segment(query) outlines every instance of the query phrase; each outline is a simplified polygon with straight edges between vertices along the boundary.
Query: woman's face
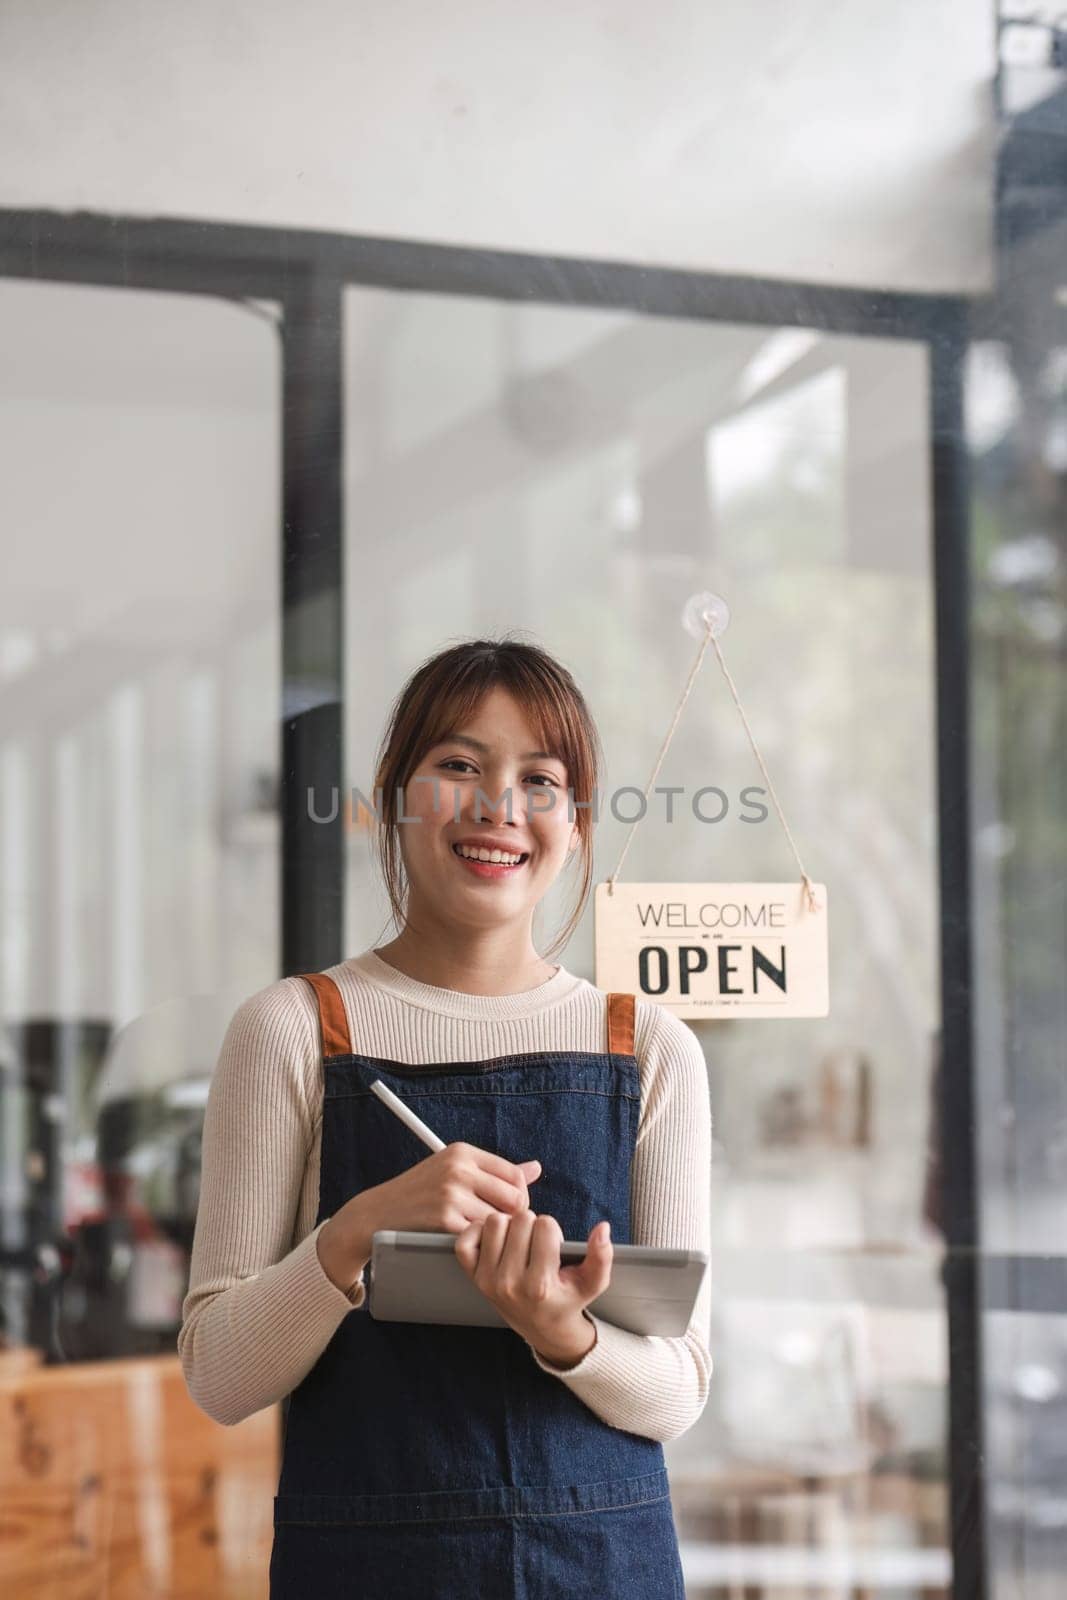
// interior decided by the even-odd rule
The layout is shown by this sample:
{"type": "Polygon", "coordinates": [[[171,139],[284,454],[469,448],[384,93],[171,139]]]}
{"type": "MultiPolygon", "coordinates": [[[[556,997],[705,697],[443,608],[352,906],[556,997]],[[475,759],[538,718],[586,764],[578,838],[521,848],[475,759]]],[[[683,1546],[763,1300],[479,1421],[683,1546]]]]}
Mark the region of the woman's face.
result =
{"type": "Polygon", "coordinates": [[[488,691],[477,711],[449,737],[427,750],[405,786],[398,816],[419,820],[398,822],[400,846],[414,901],[423,896],[468,924],[488,925],[531,915],[580,840],[578,824],[569,817],[568,773],[561,759],[543,750],[521,707],[508,691],[498,686],[488,691]],[[522,857],[520,863],[470,860],[478,848],[522,857]],[[466,860],[456,848],[468,846],[466,860]]]}

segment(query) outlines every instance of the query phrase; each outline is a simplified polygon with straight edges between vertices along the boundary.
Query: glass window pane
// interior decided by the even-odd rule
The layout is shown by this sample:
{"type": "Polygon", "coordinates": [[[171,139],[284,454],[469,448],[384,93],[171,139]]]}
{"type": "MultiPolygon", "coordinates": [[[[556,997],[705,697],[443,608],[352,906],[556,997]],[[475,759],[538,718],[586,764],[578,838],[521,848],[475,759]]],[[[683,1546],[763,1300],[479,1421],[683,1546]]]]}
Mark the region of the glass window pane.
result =
{"type": "MultiPolygon", "coordinates": [[[[707,1055],[714,1113],[713,1393],[700,1423],[666,1448],[691,1594],[702,1595],[728,1579],[755,1585],[776,1559],[782,1584],[840,1569],[842,1545],[854,1553],[855,1584],[875,1584],[891,1562],[902,1593],[947,1582],[946,1325],[939,1236],[927,1169],[939,1021],[933,615],[926,349],[914,342],[351,288],[346,294],[347,746],[353,782],[370,794],[374,746],[395,689],[422,658],[457,638],[523,628],[564,659],[589,696],[609,760],[597,844],[597,878],[614,869],[627,831],[606,802],[624,784],[643,791],[695,652],[679,618],[688,595],[707,588],[725,594],[734,613],[722,647],[809,872],[831,880],[831,1016],[814,1022],[692,1022],[707,1055]]],[[[684,788],[672,820],[654,795],[623,872],[633,880],[791,878],[797,869],[772,805],[757,826],[742,820],[742,790],[763,780],[714,657],[701,673],[657,783],[684,788]],[[687,799],[704,784],[721,786],[728,804],[720,823],[698,822],[687,799]]],[[[348,948],[382,940],[387,917],[366,829],[351,834],[348,948]]],[[[593,977],[591,910],[562,959],[593,977]]],[[[543,949],[564,908],[554,900],[542,925],[543,949]]]]}
{"type": "MultiPolygon", "coordinates": [[[[216,1425],[195,1411],[175,1352],[198,1198],[202,1113],[224,1030],[235,1005],[278,974],[279,346],[269,308],[205,297],[1,280],[0,297],[0,516],[5,536],[0,641],[0,1377],[34,1366],[69,1366],[68,1383],[43,1381],[26,1392],[40,1444],[66,1438],[80,1476],[66,1485],[66,1458],[43,1480],[19,1445],[32,1526],[42,1529],[66,1486],[79,1496],[86,1583],[115,1561],[95,1516],[136,1520],[148,1503],[125,1504],[121,1485],[140,1470],[154,1495],[173,1489],[165,1474],[179,1459],[217,1465],[216,1425]]],[[[214,1523],[226,1549],[266,1535],[248,1499],[270,1504],[278,1419],[270,1412],[250,1423],[259,1463],[232,1440],[238,1506],[214,1523]]],[[[192,1593],[204,1574],[200,1518],[188,1537],[152,1503],[154,1537],[139,1552],[155,1594],[178,1571],[192,1593]]],[[[19,1538],[6,1553],[3,1589],[43,1583],[40,1545],[19,1538]]]]}

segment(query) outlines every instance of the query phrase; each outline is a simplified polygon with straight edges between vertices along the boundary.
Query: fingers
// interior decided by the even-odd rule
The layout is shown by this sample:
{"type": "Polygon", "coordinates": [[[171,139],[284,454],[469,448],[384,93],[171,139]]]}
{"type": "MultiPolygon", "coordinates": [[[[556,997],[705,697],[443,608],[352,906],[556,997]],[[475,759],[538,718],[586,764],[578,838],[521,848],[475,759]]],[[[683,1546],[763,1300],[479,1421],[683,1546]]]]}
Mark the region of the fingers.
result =
{"type": "Polygon", "coordinates": [[[596,1225],[588,1236],[586,1257],[580,1268],[583,1284],[593,1298],[606,1289],[610,1281],[613,1258],[613,1248],[610,1237],[610,1223],[605,1221],[596,1225]]]}
{"type": "Polygon", "coordinates": [[[589,1231],[585,1258],[579,1265],[561,1268],[561,1247],[564,1236],[558,1220],[547,1214],[538,1215],[528,1210],[514,1215],[491,1212],[482,1220],[472,1221],[455,1241],[455,1250],[468,1273],[480,1286],[506,1296],[515,1293],[521,1284],[524,1296],[535,1299],[546,1296],[560,1279],[574,1284],[586,1305],[599,1297],[610,1284],[613,1256],[609,1223],[598,1223],[589,1231]]]}
{"type": "Polygon", "coordinates": [[[527,1271],[531,1257],[531,1247],[537,1220],[552,1221],[552,1219],[538,1219],[528,1210],[511,1216],[491,1211],[483,1221],[472,1222],[457,1238],[454,1247],[456,1252],[481,1283],[495,1283],[506,1289],[510,1285],[515,1286],[527,1271]]]}
{"type": "Polygon", "coordinates": [[[464,1152],[486,1173],[505,1180],[514,1186],[540,1175],[540,1161],[514,1163],[494,1153],[474,1145],[460,1145],[455,1148],[464,1152]],[[524,1166],[528,1171],[523,1173],[524,1166]]]}
{"type": "Polygon", "coordinates": [[[506,1224],[502,1249],[499,1258],[499,1270],[505,1278],[514,1284],[525,1275],[529,1263],[531,1244],[536,1220],[533,1212],[527,1209],[507,1219],[502,1219],[506,1224]]]}
{"type": "Polygon", "coordinates": [[[516,1164],[479,1147],[462,1143],[457,1143],[446,1147],[456,1179],[466,1184],[472,1194],[490,1209],[513,1213],[529,1208],[528,1183],[537,1181],[541,1174],[540,1161],[532,1160],[516,1164]]]}
{"type": "Polygon", "coordinates": [[[489,1277],[518,1278],[525,1270],[529,1254],[529,1241],[533,1226],[533,1215],[528,1209],[510,1216],[494,1212],[484,1220],[481,1232],[479,1254],[479,1269],[489,1277]]]}
{"type": "Polygon", "coordinates": [[[456,1235],[453,1246],[454,1251],[469,1269],[477,1258],[480,1250],[480,1241],[483,1224],[482,1220],[475,1220],[468,1223],[466,1227],[456,1235]]]}
{"type": "Polygon", "coordinates": [[[563,1240],[563,1231],[556,1219],[547,1213],[535,1216],[530,1245],[529,1266],[531,1279],[543,1287],[548,1285],[558,1276],[561,1257],[560,1247],[563,1240]]]}
{"type": "Polygon", "coordinates": [[[496,1211],[518,1212],[529,1208],[529,1195],[525,1182],[520,1175],[517,1184],[485,1173],[480,1173],[475,1176],[473,1187],[475,1195],[496,1211]]]}

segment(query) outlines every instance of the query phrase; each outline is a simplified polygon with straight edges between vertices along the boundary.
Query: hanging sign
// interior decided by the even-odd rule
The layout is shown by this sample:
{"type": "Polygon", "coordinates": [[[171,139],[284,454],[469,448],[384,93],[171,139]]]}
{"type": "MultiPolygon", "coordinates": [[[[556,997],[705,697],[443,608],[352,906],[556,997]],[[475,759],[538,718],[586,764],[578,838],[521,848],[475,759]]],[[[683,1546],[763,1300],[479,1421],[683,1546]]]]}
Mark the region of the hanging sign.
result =
{"type": "Polygon", "coordinates": [[[729,624],[729,607],[721,596],[705,591],[690,597],[682,613],[683,627],[702,641],[645,790],[646,802],[710,644],[715,653],[797,863],[799,879],[791,883],[627,883],[618,878],[640,817],[633,821],[613,873],[595,892],[595,957],[597,986],[606,991],[622,990],[655,1000],[682,1018],[823,1017],[829,1012],[827,896],[825,886],[813,884],[804,867],[717,639],[729,624]]]}
{"type": "Polygon", "coordinates": [[[827,892],[823,884],[812,884],[814,908],[803,883],[613,883],[599,883],[594,894],[596,986],[607,991],[623,990],[658,1002],[682,1018],[730,1017],[735,1019],[821,1017],[829,1012],[827,892]]]}

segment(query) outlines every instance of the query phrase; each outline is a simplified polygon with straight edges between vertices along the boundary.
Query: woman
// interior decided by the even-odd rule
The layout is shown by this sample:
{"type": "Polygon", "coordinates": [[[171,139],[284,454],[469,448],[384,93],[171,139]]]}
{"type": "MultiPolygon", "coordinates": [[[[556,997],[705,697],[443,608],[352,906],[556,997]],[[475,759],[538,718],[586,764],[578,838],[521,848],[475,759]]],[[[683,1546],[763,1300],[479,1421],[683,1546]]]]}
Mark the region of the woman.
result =
{"type": "Polygon", "coordinates": [[[562,947],[582,913],[592,879],[592,830],[600,764],[598,733],[570,672],[539,647],[509,639],[460,643],[425,661],[395,700],[374,776],[380,858],[399,934],[325,971],[276,981],[238,1007],[225,1037],[206,1109],[200,1203],[178,1348],[192,1398],[226,1424],[284,1398],[287,1426],[274,1518],[270,1595],[406,1600],[580,1596],[674,1600],[685,1595],[662,1447],[694,1424],[709,1392],[709,1272],[684,1338],[642,1337],[608,1324],[587,1309],[609,1283],[613,1240],[710,1249],[710,1114],[704,1057],[691,1030],[656,1002],[609,995],[537,953],[532,921],[545,892],[572,860],[582,864],[577,906],[552,948],[562,947]],[[363,1276],[376,1227],[452,1232],[461,1266],[503,1315],[504,1329],[381,1322],[367,1314],[363,1276]],[[446,1143],[432,1155],[369,1089],[376,1078],[408,1100],[446,1143]],[[583,1264],[560,1268],[562,1239],[588,1240],[583,1264]]]}

